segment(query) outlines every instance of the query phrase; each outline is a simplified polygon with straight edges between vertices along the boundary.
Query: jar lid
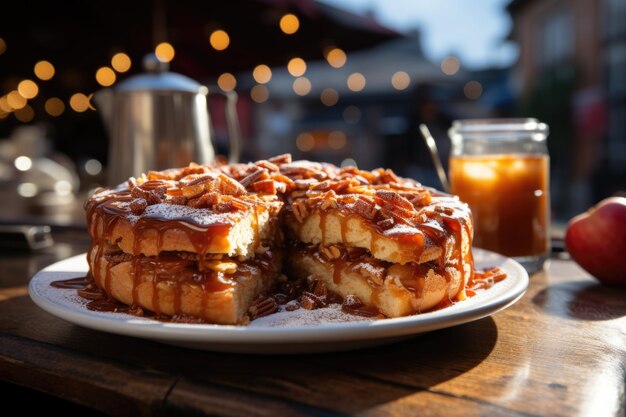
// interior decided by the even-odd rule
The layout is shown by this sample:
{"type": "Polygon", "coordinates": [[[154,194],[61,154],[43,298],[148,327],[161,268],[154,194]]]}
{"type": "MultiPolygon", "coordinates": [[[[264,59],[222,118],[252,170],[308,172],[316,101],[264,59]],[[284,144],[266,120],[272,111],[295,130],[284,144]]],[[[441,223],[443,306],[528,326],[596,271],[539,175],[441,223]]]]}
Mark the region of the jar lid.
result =
{"type": "Polygon", "coordinates": [[[548,135],[549,131],[548,125],[539,121],[535,118],[494,118],[490,119],[467,119],[455,120],[449,130],[449,137],[454,140],[459,140],[464,138],[471,139],[481,138],[482,139],[496,138],[501,139],[516,139],[521,135],[530,136],[535,140],[543,140],[548,135]]]}

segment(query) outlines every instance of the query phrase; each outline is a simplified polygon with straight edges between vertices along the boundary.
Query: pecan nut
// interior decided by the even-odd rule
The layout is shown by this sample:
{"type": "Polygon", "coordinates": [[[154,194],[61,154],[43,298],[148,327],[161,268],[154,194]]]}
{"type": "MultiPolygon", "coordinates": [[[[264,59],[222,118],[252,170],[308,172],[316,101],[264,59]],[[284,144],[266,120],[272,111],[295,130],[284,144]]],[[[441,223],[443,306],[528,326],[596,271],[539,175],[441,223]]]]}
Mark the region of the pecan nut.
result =
{"type": "Polygon", "coordinates": [[[339,259],[343,257],[344,251],[339,245],[334,245],[324,246],[320,245],[319,250],[326,259],[330,261],[339,259]]]}
{"type": "Polygon", "coordinates": [[[279,307],[275,300],[271,297],[261,295],[252,303],[248,310],[249,315],[251,320],[270,315],[278,311],[279,307]]]}

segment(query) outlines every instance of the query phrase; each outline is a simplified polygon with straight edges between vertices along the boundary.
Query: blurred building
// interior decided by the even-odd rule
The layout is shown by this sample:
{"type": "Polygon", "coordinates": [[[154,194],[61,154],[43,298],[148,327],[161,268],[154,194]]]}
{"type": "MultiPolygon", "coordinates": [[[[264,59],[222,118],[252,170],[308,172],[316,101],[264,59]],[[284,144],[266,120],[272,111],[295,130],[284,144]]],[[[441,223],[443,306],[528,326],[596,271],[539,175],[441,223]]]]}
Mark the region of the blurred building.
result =
{"type": "Polygon", "coordinates": [[[338,60],[328,53],[325,60],[306,61],[306,71],[301,74],[284,68],[273,68],[271,81],[261,86],[256,83],[253,74],[238,74],[242,89],[249,90],[253,100],[259,102],[254,107],[255,123],[253,143],[257,154],[263,156],[279,152],[291,151],[295,157],[344,164],[357,162],[361,168],[390,167],[400,174],[414,177],[429,185],[440,186],[429,154],[418,131],[418,123],[426,123],[437,140],[443,157],[447,159],[449,148],[447,130],[452,120],[458,117],[478,117],[488,115],[489,108],[508,94],[494,95],[482,102],[483,86],[479,79],[490,89],[499,88],[506,78],[506,70],[479,73],[466,71],[456,57],[448,57],[441,63],[430,62],[423,54],[419,31],[381,44],[369,49],[350,52],[338,60]]]}
{"type": "Polygon", "coordinates": [[[619,0],[512,0],[507,8],[515,23],[510,37],[520,45],[520,55],[514,74],[516,92],[519,97],[523,114],[535,116],[548,123],[551,129],[549,144],[552,162],[553,186],[553,203],[560,217],[568,217],[585,209],[598,200],[626,188],[626,2],[619,0]]]}

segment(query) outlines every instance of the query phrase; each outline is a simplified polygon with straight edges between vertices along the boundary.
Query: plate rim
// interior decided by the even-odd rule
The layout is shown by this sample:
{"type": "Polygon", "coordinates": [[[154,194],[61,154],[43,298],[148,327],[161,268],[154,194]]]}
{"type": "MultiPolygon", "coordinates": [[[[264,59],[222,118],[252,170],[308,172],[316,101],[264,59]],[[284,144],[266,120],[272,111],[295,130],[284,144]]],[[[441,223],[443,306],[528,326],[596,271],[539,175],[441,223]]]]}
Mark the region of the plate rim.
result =
{"type": "Polygon", "coordinates": [[[516,271],[516,282],[503,292],[469,308],[450,311],[445,309],[403,317],[369,321],[355,321],[339,323],[326,323],[316,326],[306,325],[271,327],[255,327],[235,325],[168,323],[139,318],[135,321],[114,319],[107,315],[85,309],[74,310],[59,302],[48,298],[38,292],[36,285],[47,272],[60,272],[56,269],[64,263],[76,262],[83,257],[87,273],[87,264],[84,253],[55,262],[37,272],[30,280],[28,290],[30,297],[36,305],[52,315],[79,326],[110,333],[155,340],[214,344],[227,343],[256,344],[269,344],[278,342],[299,343],[319,343],[376,339],[418,334],[467,323],[492,315],[508,307],[518,301],[525,293],[529,284],[529,276],[523,267],[513,259],[484,249],[473,248],[475,257],[477,251],[491,256],[495,255],[516,271]]]}

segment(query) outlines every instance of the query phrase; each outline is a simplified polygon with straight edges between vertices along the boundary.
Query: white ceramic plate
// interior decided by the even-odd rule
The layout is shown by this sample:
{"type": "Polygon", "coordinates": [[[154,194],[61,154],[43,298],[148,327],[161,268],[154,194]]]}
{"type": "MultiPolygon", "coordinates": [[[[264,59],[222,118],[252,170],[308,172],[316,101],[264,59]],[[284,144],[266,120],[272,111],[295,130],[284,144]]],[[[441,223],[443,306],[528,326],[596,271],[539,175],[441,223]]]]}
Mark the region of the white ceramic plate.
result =
{"type": "Polygon", "coordinates": [[[528,275],[521,265],[509,258],[485,250],[473,249],[477,269],[497,265],[507,273],[507,278],[473,297],[441,310],[395,319],[372,320],[344,314],[337,308],[328,308],[310,311],[300,310],[279,313],[256,320],[247,326],[209,325],[169,323],[119,313],[97,312],[86,309],[84,300],[77,296],[75,290],[54,288],[49,285],[52,281],[84,276],[88,270],[85,255],[79,255],[48,266],[33,277],[29,286],[29,293],[35,303],[50,314],[78,325],[97,330],[198,349],[228,352],[255,353],[297,353],[347,350],[393,342],[426,332],[453,326],[477,320],[493,314],[511,305],[521,298],[528,286],[528,275]]]}

